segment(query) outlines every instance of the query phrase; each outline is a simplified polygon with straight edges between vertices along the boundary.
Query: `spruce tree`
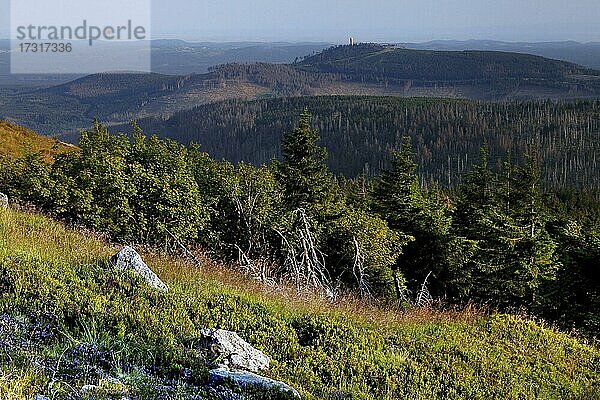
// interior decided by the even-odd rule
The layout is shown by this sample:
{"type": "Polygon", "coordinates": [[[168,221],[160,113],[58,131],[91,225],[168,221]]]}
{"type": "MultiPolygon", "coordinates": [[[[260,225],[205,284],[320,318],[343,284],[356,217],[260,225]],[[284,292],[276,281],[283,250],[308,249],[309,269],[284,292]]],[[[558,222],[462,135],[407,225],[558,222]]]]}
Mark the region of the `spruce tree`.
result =
{"type": "Polygon", "coordinates": [[[527,157],[527,162],[522,166],[513,165],[510,161],[505,162],[502,174],[494,173],[489,166],[487,149],[482,149],[480,162],[467,176],[466,182],[460,189],[455,216],[455,231],[476,243],[476,252],[465,272],[471,277],[470,282],[465,288],[465,293],[480,300],[489,301],[498,306],[517,306],[530,305],[535,299],[542,281],[552,279],[556,269],[554,246],[546,230],[546,219],[541,200],[541,182],[537,157],[531,152],[527,157]]]}
{"type": "Polygon", "coordinates": [[[334,197],[332,187],[332,176],[325,162],[327,158],[327,150],[318,145],[319,138],[318,131],[311,128],[311,114],[306,108],[301,115],[299,125],[290,133],[284,134],[282,145],[283,162],[276,164],[277,176],[283,187],[285,201],[289,210],[294,210],[300,208],[304,209],[315,217],[324,216],[332,212],[331,208],[334,197]]]}
{"type": "Polygon", "coordinates": [[[512,266],[513,278],[518,280],[519,290],[515,293],[525,301],[535,302],[540,285],[545,280],[553,280],[558,266],[555,254],[556,245],[551,239],[546,227],[548,220],[548,215],[542,201],[541,180],[538,150],[534,148],[527,153],[525,164],[517,169],[513,175],[514,181],[511,185],[512,190],[509,194],[510,201],[508,209],[517,234],[513,242],[513,255],[509,261],[512,266]]]}
{"type": "MultiPolygon", "coordinates": [[[[447,295],[449,276],[457,268],[454,264],[459,258],[453,255],[450,247],[453,238],[449,235],[450,221],[441,205],[430,200],[421,190],[414,160],[414,153],[409,137],[404,137],[400,151],[392,152],[391,166],[375,180],[373,192],[373,208],[389,225],[395,232],[412,236],[414,240],[406,246],[402,255],[398,258],[395,269],[402,271],[413,288],[419,288],[431,272],[430,291],[435,295],[447,295]]],[[[460,246],[456,244],[454,251],[460,252],[460,246]]]]}
{"type": "Polygon", "coordinates": [[[512,290],[506,286],[507,273],[507,257],[511,253],[512,239],[515,235],[513,225],[510,220],[505,202],[502,201],[501,186],[506,189],[509,185],[503,185],[499,175],[492,170],[489,164],[489,152],[487,147],[483,147],[480,152],[479,164],[475,165],[467,175],[464,183],[460,188],[457,198],[454,222],[454,228],[457,235],[463,236],[475,244],[475,253],[463,271],[464,277],[463,295],[470,299],[475,298],[486,301],[491,300],[495,303],[505,302],[509,297],[512,290]]]}
{"type": "Polygon", "coordinates": [[[417,231],[425,215],[424,199],[420,189],[416,168],[416,164],[413,159],[415,155],[409,137],[404,137],[402,142],[400,151],[391,151],[391,165],[389,169],[383,171],[375,181],[373,194],[375,210],[388,222],[391,228],[396,230],[405,229],[409,231],[417,231]]]}

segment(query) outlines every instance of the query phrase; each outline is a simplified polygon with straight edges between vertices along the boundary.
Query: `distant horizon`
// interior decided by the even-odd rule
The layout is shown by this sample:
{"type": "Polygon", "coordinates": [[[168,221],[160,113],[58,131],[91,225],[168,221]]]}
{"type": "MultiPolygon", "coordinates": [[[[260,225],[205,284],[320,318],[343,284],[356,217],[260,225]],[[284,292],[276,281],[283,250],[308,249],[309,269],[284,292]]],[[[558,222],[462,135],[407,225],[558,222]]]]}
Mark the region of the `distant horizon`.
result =
{"type": "MultiPolygon", "coordinates": [[[[485,42],[515,44],[559,44],[563,43],[590,44],[600,44],[600,39],[586,41],[569,39],[559,40],[540,40],[536,41],[516,40],[476,39],[441,39],[419,40],[397,40],[363,41],[358,38],[354,37],[356,44],[366,43],[385,44],[402,44],[406,43],[423,44],[438,42],[456,42],[460,43],[475,42],[485,42]]],[[[292,45],[309,44],[320,44],[341,45],[348,44],[349,39],[353,36],[348,36],[344,41],[312,40],[243,40],[213,40],[191,39],[179,37],[160,36],[155,38],[149,39],[151,42],[160,41],[180,41],[193,44],[202,44],[206,43],[213,44],[288,44],[292,45]]],[[[0,41],[9,41],[9,37],[0,36],[0,41]]]]}
{"type": "Polygon", "coordinates": [[[397,40],[363,41],[356,37],[348,36],[345,41],[311,40],[201,40],[187,39],[176,37],[170,37],[166,36],[162,37],[152,38],[151,41],[166,41],[170,40],[177,41],[182,41],[188,43],[215,43],[219,44],[240,43],[246,43],[250,44],[254,43],[263,44],[325,44],[340,45],[347,44],[351,37],[355,39],[357,44],[366,43],[393,44],[411,43],[422,44],[433,42],[492,42],[499,43],[522,44],[567,43],[590,44],[600,44],[600,39],[585,41],[564,39],[566,40],[547,40],[533,41],[482,39],[441,39],[419,40],[397,40]]]}
{"type": "MultiPolygon", "coordinates": [[[[153,37],[198,42],[226,43],[231,42],[317,42],[343,43],[351,36],[362,42],[426,42],[436,40],[485,40],[528,43],[574,41],[583,43],[600,41],[600,8],[595,0],[582,0],[566,3],[562,0],[504,0],[500,2],[493,0],[456,0],[450,3],[431,0],[410,1],[378,0],[367,2],[356,0],[306,0],[300,3],[288,0],[256,0],[251,3],[235,0],[206,1],[200,2],[189,0],[146,0],[151,4],[153,37]]],[[[10,0],[0,0],[0,37],[9,37],[10,0]]],[[[49,20],[68,11],[56,8],[52,3],[41,3],[39,7],[49,20]]],[[[119,14],[119,10],[108,9],[107,13],[119,14]]]]}

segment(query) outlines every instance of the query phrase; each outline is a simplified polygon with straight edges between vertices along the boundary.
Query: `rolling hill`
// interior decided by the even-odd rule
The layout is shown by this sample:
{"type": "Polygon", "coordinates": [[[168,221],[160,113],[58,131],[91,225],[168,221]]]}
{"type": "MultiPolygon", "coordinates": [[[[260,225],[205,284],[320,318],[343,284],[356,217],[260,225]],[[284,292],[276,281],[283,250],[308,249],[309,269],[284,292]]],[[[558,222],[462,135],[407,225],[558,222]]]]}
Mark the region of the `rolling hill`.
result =
{"type": "MultiPolygon", "coordinates": [[[[279,63],[292,63],[295,59],[327,49],[331,44],[321,42],[301,43],[276,42],[272,43],[256,42],[190,42],[182,40],[174,40],[158,39],[151,42],[152,62],[152,71],[159,74],[173,75],[203,74],[208,72],[210,68],[227,63],[252,63],[256,62],[279,63]]],[[[67,82],[82,77],[82,75],[46,74],[10,74],[10,42],[6,39],[0,39],[0,90],[7,89],[20,91],[35,88],[47,87],[67,82]]]]}
{"type": "Polygon", "coordinates": [[[600,42],[589,42],[585,43],[573,41],[543,42],[508,42],[488,40],[468,40],[464,41],[448,40],[435,40],[421,43],[400,43],[399,46],[418,50],[432,50],[453,51],[474,50],[497,51],[531,54],[540,56],[574,63],[594,69],[600,69],[600,42]]]}
{"type": "Polygon", "coordinates": [[[376,80],[385,79],[389,80],[446,81],[495,81],[509,79],[548,80],[558,80],[580,75],[589,75],[598,76],[598,73],[574,64],[527,54],[485,51],[439,51],[407,49],[376,44],[361,44],[353,46],[338,46],[310,57],[299,63],[302,69],[320,72],[341,73],[357,80],[376,80]]]}
{"type": "Polygon", "coordinates": [[[181,76],[153,74],[97,74],[57,86],[24,92],[8,93],[0,98],[0,118],[25,126],[47,135],[66,135],[73,137],[78,130],[88,126],[92,118],[96,117],[108,124],[118,124],[147,117],[167,118],[177,112],[189,109],[199,105],[232,99],[246,100],[279,97],[335,95],[389,96],[400,97],[437,97],[485,100],[510,100],[543,99],[568,100],[600,97],[600,77],[598,72],[569,63],[523,54],[482,51],[450,52],[413,50],[372,44],[353,46],[338,46],[291,64],[224,64],[206,73],[181,76]]]}
{"type": "Polygon", "coordinates": [[[114,123],[121,123],[148,116],[166,116],[183,109],[188,109],[200,104],[233,98],[254,98],[265,89],[249,82],[228,82],[215,79],[214,73],[202,75],[174,76],[155,74],[103,74],[91,75],[74,81],[49,88],[3,96],[0,100],[0,116],[10,122],[23,125],[41,133],[52,136],[71,135],[88,126],[93,118],[114,123]]]}

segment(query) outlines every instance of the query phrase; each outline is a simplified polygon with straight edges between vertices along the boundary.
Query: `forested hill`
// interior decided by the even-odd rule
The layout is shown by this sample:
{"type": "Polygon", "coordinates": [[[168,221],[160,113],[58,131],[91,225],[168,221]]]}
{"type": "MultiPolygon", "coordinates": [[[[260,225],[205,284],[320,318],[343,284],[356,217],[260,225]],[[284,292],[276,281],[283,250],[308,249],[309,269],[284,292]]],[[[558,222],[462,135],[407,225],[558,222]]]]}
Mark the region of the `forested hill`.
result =
{"type": "MultiPolygon", "coordinates": [[[[283,132],[292,130],[304,106],[314,114],[314,124],[320,131],[322,143],[329,151],[328,163],[334,172],[352,177],[365,171],[370,177],[383,167],[389,151],[397,146],[403,135],[411,135],[416,149],[421,178],[426,181],[439,181],[445,185],[453,185],[478,158],[480,147],[488,142],[495,164],[500,166],[511,150],[513,154],[523,154],[530,145],[537,145],[543,158],[543,176],[549,184],[563,187],[600,185],[600,102],[594,101],[572,103],[536,102],[499,103],[436,99],[409,99],[385,97],[370,97],[333,96],[277,99],[246,102],[230,101],[201,106],[189,111],[181,112],[166,120],[149,118],[137,121],[144,131],[184,143],[197,142],[216,159],[224,158],[236,162],[267,163],[274,157],[280,157],[280,142],[283,132]]],[[[128,131],[129,126],[114,127],[113,131],[128,131]]]]}
{"type": "Polygon", "coordinates": [[[526,80],[541,83],[551,79],[557,84],[564,80],[579,76],[599,77],[598,72],[570,63],[527,54],[490,51],[436,51],[407,49],[376,44],[361,44],[353,46],[337,46],[299,62],[299,68],[309,71],[344,74],[356,80],[364,81],[397,80],[442,81],[473,81],[526,80]]]}
{"type": "Polygon", "coordinates": [[[149,117],[166,118],[179,111],[189,110],[199,105],[234,99],[246,100],[298,96],[344,95],[414,97],[459,98],[496,101],[600,99],[600,73],[574,64],[524,54],[478,51],[424,51],[377,45],[364,44],[355,46],[338,46],[291,64],[258,63],[221,65],[207,73],[182,76],[153,74],[96,74],[51,88],[7,94],[0,98],[0,117],[47,135],[67,135],[76,141],[76,134],[95,117],[111,125],[126,123],[131,120],[149,117]]]}

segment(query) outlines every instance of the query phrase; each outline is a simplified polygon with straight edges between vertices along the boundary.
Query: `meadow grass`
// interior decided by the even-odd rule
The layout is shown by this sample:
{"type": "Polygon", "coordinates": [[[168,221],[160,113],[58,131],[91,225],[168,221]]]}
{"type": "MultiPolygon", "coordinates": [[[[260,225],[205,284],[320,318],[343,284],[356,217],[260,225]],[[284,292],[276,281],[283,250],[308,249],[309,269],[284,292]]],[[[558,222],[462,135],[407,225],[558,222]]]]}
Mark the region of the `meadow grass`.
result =
{"type": "Polygon", "coordinates": [[[490,315],[470,309],[462,312],[421,309],[402,311],[363,302],[348,295],[331,304],[315,294],[298,296],[294,289],[267,287],[240,274],[233,266],[217,263],[203,256],[200,267],[184,258],[168,256],[156,250],[140,251],[151,268],[169,285],[169,293],[155,292],[131,275],[116,273],[108,260],[120,247],[93,233],[70,228],[33,212],[10,210],[0,212],[0,309],[7,326],[19,326],[17,320],[39,327],[22,337],[22,349],[12,347],[1,356],[0,399],[22,399],[41,393],[56,398],[67,398],[84,384],[99,384],[107,375],[120,377],[133,398],[159,398],[157,390],[171,393],[168,398],[185,398],[185,387],[200,387],[206,382],[206,362],[193,348],[202,328],[211,327],[233,330],[273,359],[269,376],[294,386],[307,399],[600,399],[600,351],[595,347],[521,317],[506,315],[490,315]],[[87,362],[80,363],[80,354],[86,354],[87,362]]]}
{"type": "Polygon", "coordinates": [[[43,136],[25,128],[11,124],[0,119],[0,157],[3,156],[12,159],[18,158],[30,153],[38,153],[42,155],[46,161],[51,161],[56,155],[70,151],[76,147],[69,145],[60,142],[56,139],[43,136]]]}

